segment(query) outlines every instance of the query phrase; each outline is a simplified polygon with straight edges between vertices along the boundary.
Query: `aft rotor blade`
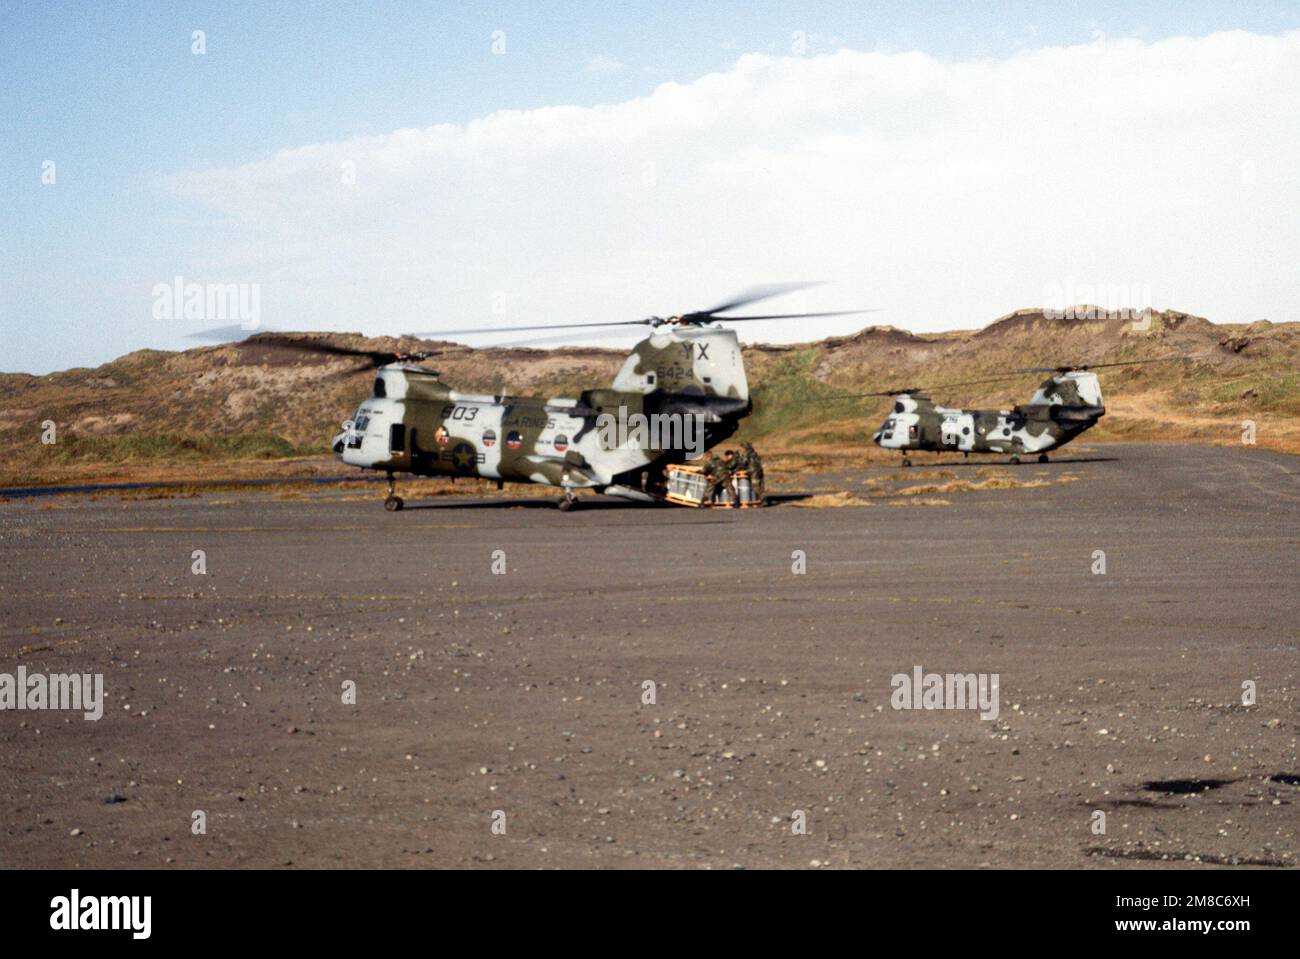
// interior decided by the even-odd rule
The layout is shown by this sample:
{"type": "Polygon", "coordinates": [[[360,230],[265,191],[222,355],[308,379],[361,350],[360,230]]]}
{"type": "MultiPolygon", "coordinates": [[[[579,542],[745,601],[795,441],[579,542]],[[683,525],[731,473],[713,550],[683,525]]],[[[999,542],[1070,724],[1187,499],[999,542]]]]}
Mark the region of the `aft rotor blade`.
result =
{"type": "Polygon", "coordinates": [[[1014,373],[1059,373],[1144,364],[1149,363],[1170,361],[1182,358],[1175,355],[1163,357],[1101,363],[1066,365],[1051,367],[1034,367],[1017,369],[1008,371],[1014,373]]]}
{"type": "Polygon", "coordinates": [[[689,316],[706,316],[720,313],[779,295],[823,284],[827,281],[804,281],[775,284],[767,284],[753,287],[737,295],[730,300],[706,310],[692,312],[689,316]]]}
{"type": "Polygon", "coordinates": [[[883,391],[853,394],[849,394],[817,398],[821,400],[836,400],[873,397],[888,397],[933,390],[950,389],[967,386],[1001,382],[1011,378],[1015,375],[1009,373],[991,378],[949,383],[912,386],[883,391]]]}
{"type": "Polygon", "coordinates": [[[880,308],[802,313],[739,316],[713,316],[712,319],[725,322],[754,321],[795,318],[809,318],[851,315],[870,312],[878,312],[880,308]]]}
{"type": "Polygon", "coordinates": [[[425,338],[472,335],[502,332],[524,332],[611,327],[656,326],[666,323],[702,323],[717,320],[734,320],[738,321],[835,316],[867,311],[858,310],[846,311],[779,314],[735,317],[717,315],[758,301],[820,284],[825,281],[815,281],[765,285],[752,288],[724,302],[705,310],[686,312],[668,319],[657,316],[634,320],[569,323],[534,324],[502,327],[470,328],[418,332],[410,335],[425,338]]]}

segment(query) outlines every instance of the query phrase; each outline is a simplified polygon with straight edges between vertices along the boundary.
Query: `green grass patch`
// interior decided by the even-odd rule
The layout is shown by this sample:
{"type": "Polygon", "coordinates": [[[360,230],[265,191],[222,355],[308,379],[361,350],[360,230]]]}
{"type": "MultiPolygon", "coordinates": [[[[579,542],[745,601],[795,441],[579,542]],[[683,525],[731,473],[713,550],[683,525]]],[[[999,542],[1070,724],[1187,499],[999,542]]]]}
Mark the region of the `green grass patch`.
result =
{"type": "MultiPolygon", "coordinates": [[[[829,420],[841,420],[858,416],[868,418],[882,401],[878,398],[840,400],[829,398],[857,391],[827,384],[813,376],[813,370],[823,355],[819,349],[809,348],[785,356],[768,370],[764,383],[752,390],[754,413],[742,422],[742,431],[737,440],[754,440],[788,433],[829,420]]],[[[827,441],[834,441],[836,434],[827,432],[827,441]]],[[[850,438],[860,443],[861,436],[850,438]]]]}
{"type": "Polygon", "coordinates": [[[1238,380],[1219,384],[1211,388],[1209,395],[1215,404],[1235,406],[1247,404],[1252,408],[1261,408],[1265,410],[1288,413],[1300,413],[1300,375],[1292,373],[1254,375],[1238,380]],[[1242,393],[1252,389],[1256,395],[1242,400],[1242,393]]]}

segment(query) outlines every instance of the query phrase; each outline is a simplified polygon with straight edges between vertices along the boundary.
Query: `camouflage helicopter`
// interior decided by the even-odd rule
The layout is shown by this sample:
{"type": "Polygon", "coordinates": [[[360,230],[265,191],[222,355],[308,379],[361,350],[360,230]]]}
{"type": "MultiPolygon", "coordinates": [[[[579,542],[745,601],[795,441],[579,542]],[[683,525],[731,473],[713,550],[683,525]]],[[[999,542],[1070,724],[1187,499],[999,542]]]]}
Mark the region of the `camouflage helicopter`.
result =
{"type": "Polygon", "coordinates": [[[1048,463],[1048,451],[1062,447],[1095,424],[1106,413],[1097,375],[1091,370],[1167,360],[1170,356],[1150,360],[1016,369],[998,377],[929,387],[910,387],[853,396],[893,396],[893,408],[872,438],[882,449],[896,449],[902,453],[901,466],[912,466],[909,454],[915,451],[1010,454],[1010,464],[1020,464],[1022,457],[1036,455],[1038,463],[1048,463]],[[966,410],[937,406],[924,394],[931,390],[1002,381],[1010,377],[1030,373],[1051,373],[1038,387],[1028,403],[1005,410],[966,410]]]}
{"type": "Polygon", "coordinates": [[[395,474],[487,478],[502,488],[506,482],[550,485],[564,491],[558,507],[565,512],[576,506],[575,490],[584,489],[640,502],[663,502],[666,468],[731,437],[752,406],[737,334],[715,323],[843,315],[860,311],[723,316],[719,314],[812,284],[787,284],[756,288],[712,308],[664,318],[656,316],[638,320],[426,332],[412,335],[427,338],[468,334],[643,325],[651,330],[633,349],[609,387],[586,389],[575,398],[529,397],[461,392],[441,381],[439,372],[419,364],[437,353],[396,354],[351,349],[284,334],[262,334],[254,343],[322,353],[366,357],[377,369],[372,392],[332,440],[332,451],[346,464],[388,475],[387,511],[401,510],[405,501],[396,495],[395,474]],[[611,439],[603,425],[615,419],[660,426],[611,439]]]}

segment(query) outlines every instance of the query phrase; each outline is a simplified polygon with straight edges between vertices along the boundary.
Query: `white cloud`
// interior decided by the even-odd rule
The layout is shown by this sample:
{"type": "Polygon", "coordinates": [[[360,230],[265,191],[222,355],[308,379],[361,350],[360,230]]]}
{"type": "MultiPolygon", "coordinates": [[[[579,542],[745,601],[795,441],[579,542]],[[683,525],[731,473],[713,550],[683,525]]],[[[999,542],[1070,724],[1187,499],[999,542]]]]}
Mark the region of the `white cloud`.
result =
{"type": "Polygon", "coordinates": [[[975,326],[1013,308],[1043,303],[1053,289],[1140,289],[1155,302],[1227,320],[1293,319],[1300,299],[1299,122],[1300,32],[1269,38],[1238,32],[1149,43],[1121,40],[1022,52],[1007,59],[946,63],[920,53],[886,54],[849,51],[814,57],[743,56],[730,70],[614,105],[505,111],[462,125],[441,125],[294,149],[245,166],[178,175],[169,183],[224,218],[209,238],[184,237],[199,250],[185,275],[220,272],[263,284],[263,317],[281,327],[363,329],[373,333],[515,323],[623,319],[705,306],[750,283],[821,277],[837,282],[786,300],[792,307],[880,306],[885,312],[801,329],[754,324],[754,338],[804,339],[880,321],[920,330],[975,326]],[[355,184],[341,183],[344,161],[355,163],[355,184]]]}
{"type": "Polygon", "coordinates": [[[599,75],[610,75],[620,73],[626,70],[626,64],[612,57],[605,55],[596,55],[589,59],[586,65],[587,72],[599,75]]]}

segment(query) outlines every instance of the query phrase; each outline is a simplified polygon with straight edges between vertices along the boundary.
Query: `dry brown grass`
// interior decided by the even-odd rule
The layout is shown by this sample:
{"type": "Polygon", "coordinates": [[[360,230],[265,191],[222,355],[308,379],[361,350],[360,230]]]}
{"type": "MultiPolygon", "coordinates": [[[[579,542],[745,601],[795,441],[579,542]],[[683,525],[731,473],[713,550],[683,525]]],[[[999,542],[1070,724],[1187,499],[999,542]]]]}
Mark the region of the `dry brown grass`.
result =
{"type": "Polygon", "coordinates": [[[804,499],[791,501],[790,505],[803,508],[824,508],[863,507],[875,505],[867,500],[844,491],[827,494],[817,494],[804,499]]]}
{"type": "Polygon", "coordinates": [[[1005,476],[991,476],[985,479],[974,481],[957,480],[945,483],[920,485],[897,490],[895,495],[908,496],[916,496],[965,492],[978,492],[994,490],[1021,489],[1037,488],[1073,482],[1078,478],[1070,474],[1062,474],[1050,479],[1020,480],[1005,476]]]}

